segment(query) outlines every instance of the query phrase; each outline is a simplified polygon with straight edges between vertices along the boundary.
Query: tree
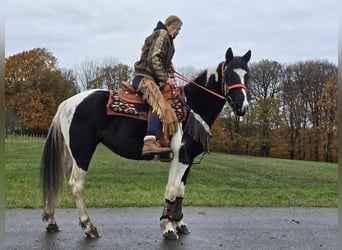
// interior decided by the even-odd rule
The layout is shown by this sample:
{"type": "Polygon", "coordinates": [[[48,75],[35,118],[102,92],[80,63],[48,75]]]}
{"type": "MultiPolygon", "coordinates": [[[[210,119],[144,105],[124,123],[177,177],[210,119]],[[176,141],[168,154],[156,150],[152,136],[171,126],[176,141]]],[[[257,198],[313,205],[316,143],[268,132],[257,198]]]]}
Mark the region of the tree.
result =
{"type": "Polygon", "coordinates": [[[104,89],[121,89],[121,81],[130,81],[132,73],[132,69],[127,65],[119,63],[116,59],[110,58],[105,58],[101,61],[92,59],[87,59],[74,68],[77,76],[77,80],[82,90],[99,88],[104,89]]]}
{"type": "Polygon", "coordinates": [[[284,77],[281,100],[282,98],[282,110],[283,118],[286,123],[288,128],[287,133],[284,134],[289,147],[289,155],[290,159],[295,159],[295,155],[298,150],[299,159],[305,159],[305,149],[301,150],[300,144],[305,146],[305,143],[301,144],[302,139],[300,136],[300,132],[303,128],[305,129],[307,122],[308,111],[305,104],[305,90],[303,87],[306,85],[301,84],[303,76],[300,72],[295,65],[290,65],[286,67],[284,73],[285,73],[284,77]]]}
{"type": "MultiPolygon", "coordinates": [[[[198,75],[200,71],[196,70],[194,67],[190,66],[181,66],[176,69],[176,71],[185,76],[189,79],[193,79],[198,75]]],[[[188,83],[182,80],[178,79],[177,80],[177,84],[180,85],[184,85],[188,84],[188,83]]]]}
{"type": "MultiPolygon", "coordinates": [[[[76,84],[71,77],[67,78],[68,74],[61,71],[57,66],[57,60],[52,53],[44,48],[37,48],[29,51],[25,51],[9,57],[5,61],[5,78],[6,110],[10,115],[6,117],[15,117],[18,122],[17,126],[23,132],[42,133],[47,131],[52,118],[56,111],[59,104],[65,99],[73,95],[77,91],[76,84]]],[[[6,128],[10,125],[10,121],[8,121],[6,128]]]]}
{"type": "Polygon", "coordinates": [[[270,97],[263,99],[259,99],[253,106],[253,111],[252,111],[255,115],[256,132],[259,133],[257,137],[261,156],[270,156],[270,151],[273,145],[277,143],[273,134],[277,131],[281,124],[280,113],[280,107],[279,100],[270,97]]]}
{"type": "Polygon", "coordinates": [[[90,89],[92,88],[91,83],[93,80],[97,78],[98,74],[99,63],[98,60],[94,60],[87,58],[85,60],[81,62],[78,66],[75,67],[74,72],[76,72],[76,78],[81,90],[85,90],[90,89]]]}
{"type": "Polygon", "coordinates": [[[117,90],[122,88],[122,87],[121,83],[124,81],[128,81],[132,72],[128,65],[120,64],[119,64],[112,66],[108,66],[101,68],[98,69],[97,73],[97,77],[91,81],[88,87],[93,88],[103,88],[111,90],[117,90]]]}
{"type": "Polygon", "coordinates": [[[296,150],[298,153],[298,158],[304,160],[306,159],[318,161],[320,157],[320,149],[321,145],[319,129],[323,120],[321,115],[322,111],[319,102],[323,90],[325,85],[331,78],[337,74],[337,67],[325,61],[318,61],[311,61],[301,62],[290,65],[286,68],[282,94],[284,119],[288,124],[291,131],[291,140],[290,144],[291,148],[291,159],[294,155],[296,150]]]}
{"type": "Polygon", "coordinates": [[[307,87],[306,94],[306,101],[309,111],[309,121],[312,126],[312,142],[310,145],[311,160],[320,161],[320,155],[319,151],[321,144],[319,133],[319,128],[322,121],[321,116],[321,110],[318,104],[320,97],[326,83],[333,77],[337,74],[337,69],[334,65],[323,60],[321,61],[316,60],[305,62],[303,66],[305,72],[305,76],[304,83],[307,87]]]}
{"type": "Polygon", "coordinates": [[[281,89],[281,84],[283,77],[282,65],[275,61],[263,60],[257,63],[252,64],[250,68],[251,82],[249,86],[250,91],[249,92],[252,100],[251,105],[252,106],[249,112],[253,112],[255,119],[249,124],[256,128],[258,141],[260,153],[263,156],[269,156],[272,145],[271,140],[272,130],[278,128],[280,123],[279,104],[278,94],[281,89]]]}
{"type": "Polygon", "coordinates": [[[321,140],[323,148],[323,157],[326,162],[331,162],[335,159],[333,151],[335,151],[335,157],[337,152],[337,139],[336,141],[337,135],[337,95],[338,91],[337,89],[336,76],[325,85],[320,98],[318,102],[318,106],[320,107],[321,113],[321,121],[319,129],[320,133],[321,140]]]}
{"type": "Polygon", "coordinates": [[[257,63],[251,64],[250,69],[250,73],[252,81],[250,88],[250,92],[253,99],[260,99],[260,98],[264,99],[269,97],[274,98],[280,92],[281,88],[281,83],[283,76],[282,65],[275,61],[263,60],[257,63]]]}

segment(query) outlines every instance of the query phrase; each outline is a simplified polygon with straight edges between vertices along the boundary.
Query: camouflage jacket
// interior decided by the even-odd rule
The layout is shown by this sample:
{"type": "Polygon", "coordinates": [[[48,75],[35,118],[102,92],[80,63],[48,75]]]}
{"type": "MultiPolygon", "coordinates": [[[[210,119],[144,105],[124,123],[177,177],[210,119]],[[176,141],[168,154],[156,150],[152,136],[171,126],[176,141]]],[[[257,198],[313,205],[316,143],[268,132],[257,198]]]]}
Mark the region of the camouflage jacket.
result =
{"type": "Polygon", "coordinates": [[[174,54],[175,50],[173,42],[173,38],[169,35],[167,30],[163,23],[159,21],[156,27],[151,35],[146,38],[143,46],[141,56],[139,61],[134,64],[134,75],[147,76],[152,77],[160,87],[167,81],[168,77],[167,73],[170,68],[172,64],[172,58],[174,54]]]}

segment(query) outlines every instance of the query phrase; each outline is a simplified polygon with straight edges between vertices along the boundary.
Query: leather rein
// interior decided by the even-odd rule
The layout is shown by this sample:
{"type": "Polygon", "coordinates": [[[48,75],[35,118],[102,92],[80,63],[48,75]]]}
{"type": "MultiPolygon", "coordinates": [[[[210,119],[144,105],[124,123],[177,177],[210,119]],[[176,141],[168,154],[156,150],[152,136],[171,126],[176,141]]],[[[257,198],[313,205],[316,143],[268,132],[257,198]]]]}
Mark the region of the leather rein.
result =
{"type": "MultiPolygon", "coordinates": [[[[226,100],[226,97],[208,89],[205,87],[197,83],[181,74],[175,71],[173,71],[174,76],[188,83],[191,83],[211,94],[221,99],[226,100]]],[[[225,71],[224,67],[225,63],[223,61],[221,69],[222,87],[222,92],[226,94],[225,95],[232,89],[239,88],[247,89],[246,85],[242,84],[243,83],[238,83],[228,86],[225,84],[224,75],[224,71],[225,71]]]]}

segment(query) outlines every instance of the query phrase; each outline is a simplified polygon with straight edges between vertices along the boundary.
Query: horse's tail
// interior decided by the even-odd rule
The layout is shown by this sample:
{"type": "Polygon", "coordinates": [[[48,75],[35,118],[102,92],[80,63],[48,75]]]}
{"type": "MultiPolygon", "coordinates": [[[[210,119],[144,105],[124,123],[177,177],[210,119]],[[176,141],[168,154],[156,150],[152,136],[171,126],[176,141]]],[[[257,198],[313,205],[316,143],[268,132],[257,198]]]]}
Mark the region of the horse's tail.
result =
{"type": "Polygon", "coordinates": [[[63,189],[64,183],[66,176],[68,161],[70,159],[70,155],[66,147],[62,133],[60,123],[60,117],[61,111],[65,104],[64,101],[59,107],[54,117],[49,129],[46,141],[44,145],[42,157],[41,162],[41,177],[43,197],[43,201],[50,205],[50,206],[54,207],[58,200],[60,194],[63,189]]]}

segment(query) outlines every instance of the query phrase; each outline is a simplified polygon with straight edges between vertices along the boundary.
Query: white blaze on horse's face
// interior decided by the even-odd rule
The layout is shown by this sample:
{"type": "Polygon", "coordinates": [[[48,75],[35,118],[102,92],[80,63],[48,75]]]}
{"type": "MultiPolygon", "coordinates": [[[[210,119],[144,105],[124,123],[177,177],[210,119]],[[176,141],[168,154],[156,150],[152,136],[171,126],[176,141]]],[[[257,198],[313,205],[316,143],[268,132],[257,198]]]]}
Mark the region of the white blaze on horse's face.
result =
{"type": "MultiPolygon", "coordinates": [[[[245,114],[248,108],[249,104],[247,98],[246,90],[242,88],[239,90],[241,90],[243,95],[243,99],[241,107],[240,112],[242,115],[245,114]]],[[[243,69],[239,68],[237,69],[232,70],[239,76],[241,85],[242,84],[245,84],[245,76],[247,73],[247,71],[243,69]]]]}

